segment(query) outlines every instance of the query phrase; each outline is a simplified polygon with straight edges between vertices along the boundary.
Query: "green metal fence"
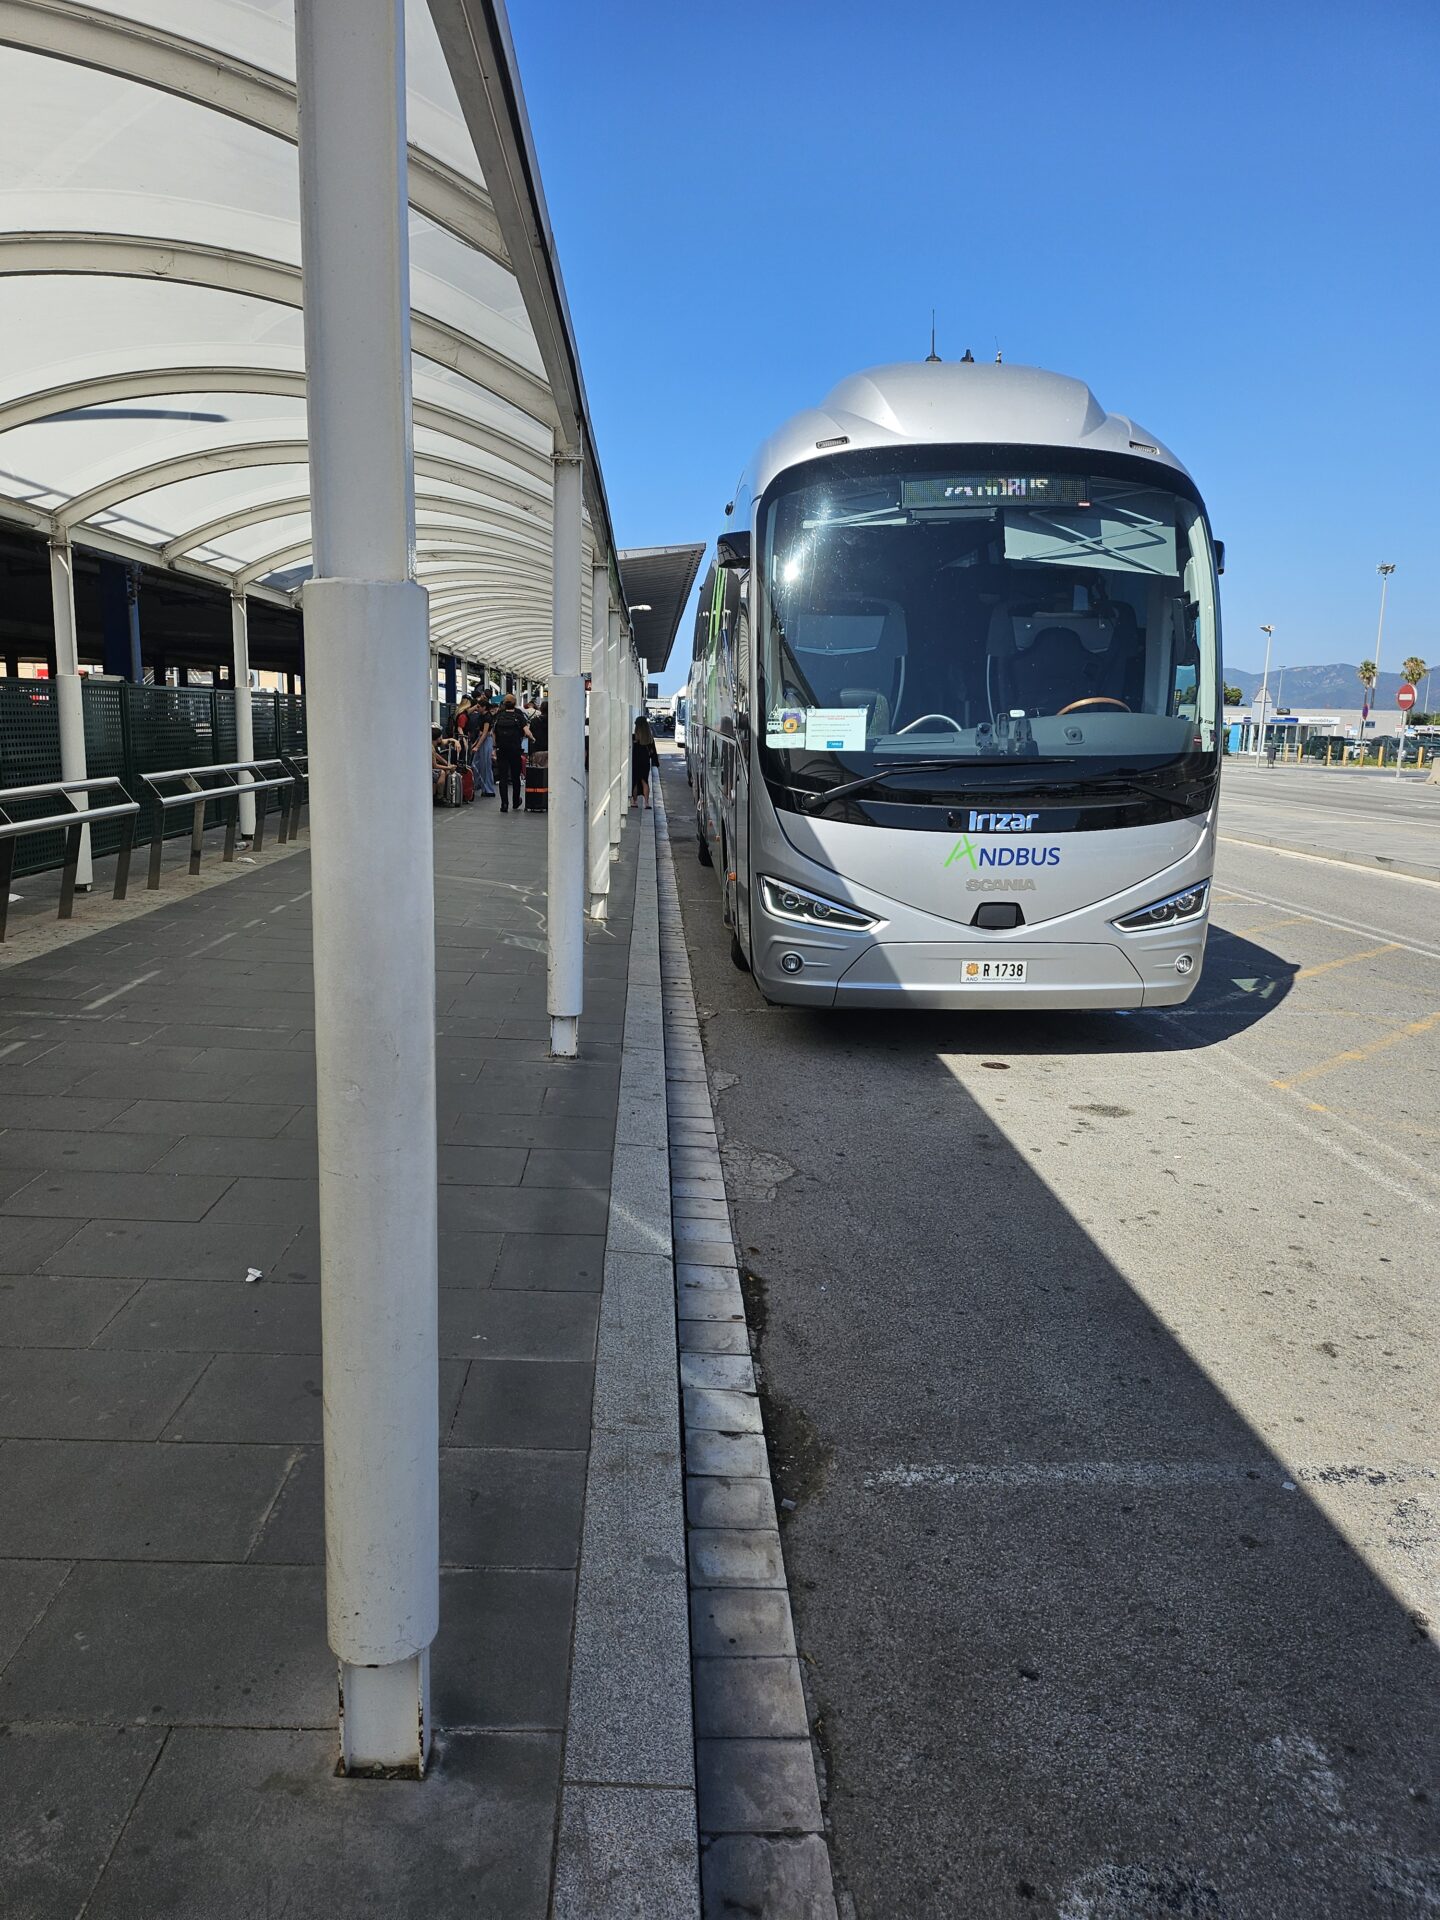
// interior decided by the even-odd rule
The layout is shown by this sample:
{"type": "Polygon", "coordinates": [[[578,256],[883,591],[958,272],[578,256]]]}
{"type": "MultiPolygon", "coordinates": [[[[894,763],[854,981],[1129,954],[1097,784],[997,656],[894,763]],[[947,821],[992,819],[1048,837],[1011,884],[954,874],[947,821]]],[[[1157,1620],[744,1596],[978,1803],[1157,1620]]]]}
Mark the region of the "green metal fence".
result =
{"type": "MultiPolygon", "coordinates": [[[[191,816],[189,809],[173,809],[163,816],[140,776],[175,768],[232,762],[236,759],[235,695],[230,689],[166,688],[87,678],[82,684],[87,770],[91,777],[116,776],[142,808],[136,824],[137,843],[152,839],[159,819],[167,838],[189,833],[191,816]]],[[[58,711],[52,682],[0,678],[0,788],[61,780],[58,711]]],[[[251,695],[255,755],[262,758],[306,751],[304,696],[257,691],[251,695]]],[[[17,845],[16,873],[31,873],[60,866],[63,858],[63,834],[57,832],[22,839],[17,845]]],[[[92,828],[92,849],[97,858],[117,850],[123,822],[104,822],[92,828]]],[[[13,817],[37,817],[53,809],[53,801],[22,806],[13,817]]],[[[221,823],[221,807],[219,801],[206,808],[207,827],[221,823]]],[[[273,796],[256,795],[257,807],[264,807],[273,796]]]]}

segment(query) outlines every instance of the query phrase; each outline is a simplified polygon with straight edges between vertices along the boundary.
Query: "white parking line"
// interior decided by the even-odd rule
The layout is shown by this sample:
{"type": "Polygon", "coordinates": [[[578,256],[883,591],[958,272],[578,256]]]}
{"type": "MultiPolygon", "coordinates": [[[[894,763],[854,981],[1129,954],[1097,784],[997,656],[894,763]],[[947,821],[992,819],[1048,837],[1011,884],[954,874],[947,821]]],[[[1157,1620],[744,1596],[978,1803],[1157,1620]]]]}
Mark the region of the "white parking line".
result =
{"type": "Polygon", "coordinates": [[[160,969],[154,969],[85,1005],[83,1012],[93,1012],[151,979],[158,977],[160,969]]]}
{"type": "Polygon", "coordinates": [[[1140,1461],[1118,1462],[1088,1460],[1050,1463],[1016,1463],[1003,1465],[902,1463],[864,1476],[863,1485],[869,1490],[942,1488],[1000,1492],[1069,1487],[1127,1490],[1163,1490],[1250,1482],[1295,1491],[1295,1484],[1375,1486],[1437,1481],[1440,1471],[1426,1464],[1402,1463],[1381,1468],[1361,1463],[1323,1463],[1290,1467],[1274,1461],[1248,1463],[1140,1461]]]}
{"type": "Polygon", "coordinates": [[[1353,933],[1379,938],[1424,957],[1440,960],[1440,949],[1428,947],[1402,938],[1389,929],[1318,912],[1296,903],[1279,899],[1274,896],[1245,891],[1227,882],[1229,893],[1236,898],[1294,913],[1303,918],[1353,933]]]}

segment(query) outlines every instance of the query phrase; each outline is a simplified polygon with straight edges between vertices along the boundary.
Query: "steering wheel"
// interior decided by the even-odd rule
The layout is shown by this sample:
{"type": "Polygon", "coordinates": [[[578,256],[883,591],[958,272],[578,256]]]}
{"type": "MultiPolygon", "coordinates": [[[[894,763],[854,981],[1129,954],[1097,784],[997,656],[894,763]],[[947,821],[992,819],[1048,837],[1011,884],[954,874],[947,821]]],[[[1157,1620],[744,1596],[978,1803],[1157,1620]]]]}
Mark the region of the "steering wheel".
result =
{"type": "Polygon", "coordinates": [[[927,713],[917,718],[917,720],[898,730],[899,735],[906,734],[928,721],[933,720],[943,721],[957,733],[963,733],[964,729],[950,716],[940,713],[927,713]]]}
{"type": "Polygon", "coordinates": [[[1099,706],[1112,707],[1128,713],[1133,711],[1124,701],[1112,696],[1093,696],[1077,700],[1058,710],[1057,717],[1070,714],[1080,710],[1099,706]]]}

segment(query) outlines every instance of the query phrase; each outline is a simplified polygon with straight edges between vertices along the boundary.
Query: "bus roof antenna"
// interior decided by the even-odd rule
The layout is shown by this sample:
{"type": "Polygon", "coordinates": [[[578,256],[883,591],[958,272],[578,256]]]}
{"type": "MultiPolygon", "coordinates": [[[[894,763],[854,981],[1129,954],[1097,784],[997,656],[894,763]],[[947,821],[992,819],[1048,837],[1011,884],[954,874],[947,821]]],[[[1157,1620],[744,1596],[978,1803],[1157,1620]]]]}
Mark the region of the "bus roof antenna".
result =
{"type": "Polygon", "coordinates": [[[940,357],[936,350],[935,310],[932,309],[930,336],[930,351],[926,358],[926,364],[935,363],[940,363],[940,357]]]}

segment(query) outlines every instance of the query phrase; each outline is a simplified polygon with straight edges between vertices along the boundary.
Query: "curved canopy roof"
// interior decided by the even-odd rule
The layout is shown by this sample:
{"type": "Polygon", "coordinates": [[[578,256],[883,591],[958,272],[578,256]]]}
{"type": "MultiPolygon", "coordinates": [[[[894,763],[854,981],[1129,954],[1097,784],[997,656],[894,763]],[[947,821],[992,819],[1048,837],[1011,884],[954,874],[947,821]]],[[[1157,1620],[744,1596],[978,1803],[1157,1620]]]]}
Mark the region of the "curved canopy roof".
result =
{"type": "MultiPolygon", "coordinates": [[[[266,597],[286,596],[308,573],[310,553],[293,18],[290,0],[0,0],[0,443],[0,517],[266,597]]],[[[551,660],[551,454],[558,443],[584,447],[589,540],[619,590],[609,519],[503,11],[460,0],[406,0],[417,578],[430,590],[432,643],[446,651],[543,676],[551,660]],[[504,164],[503,204],[497,209],[476,157],[482,136],[504,164]],[[493,60],[507,85],[485,84],[493,60]]]]}

